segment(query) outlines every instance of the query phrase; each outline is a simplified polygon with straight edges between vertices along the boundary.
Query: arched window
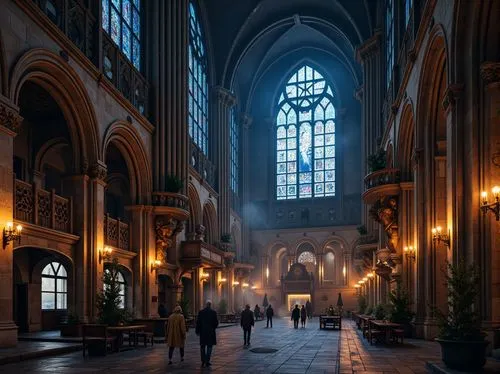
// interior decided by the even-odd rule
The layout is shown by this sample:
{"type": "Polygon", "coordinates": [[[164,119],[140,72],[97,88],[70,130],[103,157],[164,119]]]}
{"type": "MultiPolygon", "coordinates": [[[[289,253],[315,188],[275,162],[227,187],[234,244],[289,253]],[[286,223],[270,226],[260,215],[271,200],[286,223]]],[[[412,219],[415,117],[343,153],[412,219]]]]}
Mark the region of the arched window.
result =
{"type": "Polygon", "coordinates": [[[324,258],[323,271],[323,277],[325,281],[335,281],[335,255],[331,252],[327,252],[324,258]]]}
{"type": "Polygon", "coordinates": [[[189,64],[188,79],[189,96],[188,99],[188,116],[189,134],[196,145],[201,149],[204,154],[208,154],[208,93],[207,70],[207,61],[204,43],[204,38],[197,14],[195,6],[191,0],[189,7],[189,33],[188,64],[189,64]]]}
{"type": "Polygon", "coordinates": [[[394,63],[394,5],[393,0],[386,0],[386,44],[385,42],[386,50],[386,70],[387,88],[392,80],[392,71],[394,63]]]}
{"type": "Polygon", "coordinates": [[[316,259],[314,253],[313,253],[309,251],[303,251],[298,257],[297,261],[302,264],[305,265],[308,272],[314,272],[316,263],[316,259]]]}
{"type": "Polygon", "coordinates": [[[332,88],[321,74],[309,66],[305,65],[300,68],[291,76],[279,98],[276,122],[277,146],[277,200],[290,199],[335,196],[335,109],[333,104],[334,96],[332,88]]]}
{"type": "Polygon", "coordinates": [[[122,52],[133,65],[139,70],[141,70],[141,7],[140,0],[102,0],[102,28],[111,38],[117,45],[122,52]]]}
{"type": "Polygon", "coordinates": [[[230,142],[231,154],[230,152],[231,160],[231,169],[230,182],[232,191],[236,194],[238,194],[238,190],[239,164],[239,128],[238,123],[236,119],[236,111],[233,107],[231,111],[230,126],[230,142]]]}
{"type": "Polygon", "coordinates": [[[41,306],[42,310],[63,310],[67,309],[67,274],[66,270],[62,264],[58,262],[51,262],[43,268],[41,276],[41,306]]]}
{"type": "MultiPolygon", "coordinates": [[[[118,306],[120,309],[124,309],[126,304],[126,283],[122,273],[120,271],[116,271],[113,275],[115,281],[119,286],[119,292],[120,300],[118,306]]],[[[105,272],[110,273],[110,269],[105,269],[105,272]]],[[[102,288],[106,289],[107,285],[105,283],[102,288]]]]}

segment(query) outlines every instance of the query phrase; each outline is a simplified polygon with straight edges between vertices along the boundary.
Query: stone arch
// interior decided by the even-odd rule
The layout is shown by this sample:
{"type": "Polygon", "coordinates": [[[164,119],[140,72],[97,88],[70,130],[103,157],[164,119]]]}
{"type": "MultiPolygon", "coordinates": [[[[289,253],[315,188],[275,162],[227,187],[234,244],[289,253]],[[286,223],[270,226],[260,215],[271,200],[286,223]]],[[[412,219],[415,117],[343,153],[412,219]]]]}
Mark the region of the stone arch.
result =
{"type": "Polygon", "coordinates": [[[391,141],[387,144],[386,149],[386,168],[393,168],[394,166],[394,148],[392,143],[391,141]]]}
{"type": "Polygon", "coordinates": [[[335,242],[339,243],[343,251],[349,251],[350,246],[344,238],[339,236],[330,236],[321,243],[320,248],[321,248],[319,253],[324,254],[327,249],[327,247],[330,243],[335,242]]]}
{"type": "Polygon", "coordinates": [[[189,208],[190,216],[188,222],[187,233],[194,233],[197,225],[202,225],[203,216],[200,197],[196,188],[192,183],[189,183],[188,188],[189,208]]]}
{"type": "Polygon", "coordinates": [[[104,136],[101,152],[105,163],[106,151],[110,144],[114,144],[118,149],[124,158],[128,169],[131,186],[131,195],[133,201],[137,204],[148,204],[152,190],[151,170],[149,162],[149,158],[147,154],[144,146],[136,129],[132,127],[129,123],[122,121],[116,121],[109,126],[104,136]]]}
{"type": "Polygon", "coordinates": [[[397,157],[396,156],[397,167],[399,167],[401,175],[403,181],[408,181],[413,180],[413,166],[412,164],[413,154],[415,147],[415,138],[414,133],[415,129],[413,103],[409,99],[403,106],[403,108],[400,121],[399,132],[396,149],[397,157]]]}
{"type": "Polygon", "coordinates": [[[203,207],[203,224],[205,227],[205,241],[210,244],[215,244],[219,241],[218,238],[218,225],[217,214],[216,209],[212,201],[208,200],[203,207]]]}
{"type": "Polygon", "coordinates": [[[52,96],[60,108],[67,123],[73,147],[73,171],[86,173],[89,166],[101,159],[101,153],[99,147],[99,139],[97,122],[95,112],[83,83],[77,74],[66,61],[49,50],[41,48],[33,48],[20,57],[13,69],[10,78],[10,86],[8,94],[13,103],[18,105],[20,92],[25,82],[30,81],[40,86],[52,96]]]}
{"type": "Polygon", "coordinates": [[[313,250],[313,252],[316,256],[319,252],[319,248],[320,248],[319,244],[314,238],[306,237],[304,238],[299,239],[294,243],[293,248],[293,255],[294,255],[296,259],[300,253],[299,252],[299,251],[304,244],[310,244],[313,250]]]}

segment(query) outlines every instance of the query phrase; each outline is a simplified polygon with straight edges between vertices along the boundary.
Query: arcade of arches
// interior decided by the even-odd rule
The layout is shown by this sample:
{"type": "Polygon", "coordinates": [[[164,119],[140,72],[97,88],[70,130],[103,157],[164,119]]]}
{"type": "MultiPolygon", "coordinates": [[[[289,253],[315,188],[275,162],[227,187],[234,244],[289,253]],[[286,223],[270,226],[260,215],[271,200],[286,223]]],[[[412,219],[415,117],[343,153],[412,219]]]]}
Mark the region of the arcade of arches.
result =
{"type": "Polygon", "coordinates": [[[95,321],[97,292],[103,289],[102,276],[111,260],[118,259],[121,305],[141,318],[156,318],[160,303],[170,312],[177,302],[187,302],[188,312],[194,315],[209,298],[216,308],[226,303],[225,313],[237,312],[247,303],[261,305],[265,295],[278,313],[286,313],[293,304],[311,300],[315,315],[323,312],[342,295],[345,310],[355,311],[360,293],[371,306],[388,303],[388,292],[400,286],[408,289],[415,317],[412,323],[414,337],[431,339],[437,335],[436,319],[429,305],[447,309],[442,265],[464,261],[480,266],[480,293],[476,305],[485,331],[492,335],[500,326],[500,223],[491,211],[482,214],[480,193],[500,184],[500,45],[500,1],[388,0],[357,1],[282,0],[228,1],[219,0],[131,1],[0,1],[0,229],[6,229],[0,255],[0,346],[15,346],[18,333],[55,329],[71,310],[85,321],[95,321]],[[8,238],[8,228],[23,226],[19,238],[8,238]]]}

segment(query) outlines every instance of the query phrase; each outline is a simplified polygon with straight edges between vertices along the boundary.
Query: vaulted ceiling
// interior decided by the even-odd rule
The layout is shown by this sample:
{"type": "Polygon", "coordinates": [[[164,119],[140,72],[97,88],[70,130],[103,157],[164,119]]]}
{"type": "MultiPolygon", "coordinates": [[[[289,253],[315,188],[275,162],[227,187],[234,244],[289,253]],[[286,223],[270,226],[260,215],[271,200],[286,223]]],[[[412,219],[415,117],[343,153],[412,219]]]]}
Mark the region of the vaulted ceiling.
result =
{"type": "Polygon", "coordinates": [[[354,57],[356,47],[372,35],[377,4],[377,0],[205,0],[204,5],[207,15],[213,65],[214,83],[238,91],[244,102],[249,98],[254,88],[270,66],[291,53],[295,56],[312,54],[316,51],[329,54],[343,66],[356,85],[361,84],[361,70],[354,57]]]}

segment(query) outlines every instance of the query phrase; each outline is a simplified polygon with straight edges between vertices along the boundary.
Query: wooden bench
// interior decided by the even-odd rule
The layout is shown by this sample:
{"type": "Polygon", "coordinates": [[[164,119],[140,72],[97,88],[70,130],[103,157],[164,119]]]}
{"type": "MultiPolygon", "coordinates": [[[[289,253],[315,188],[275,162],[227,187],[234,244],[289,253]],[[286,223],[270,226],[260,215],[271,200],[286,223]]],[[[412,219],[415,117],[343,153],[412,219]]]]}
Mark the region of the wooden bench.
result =
{"type": "Polygon", "coordinates": [[[143,339],[144,347],[147,347],[147,343],[150,342],[152,347],[154,344],[154,334],[155,322],[151,320],[143,320],[142,319],[141,324],[145,325],[145,328],[141,331],[136,331],[131,333],[131,336],[137,341],[142,338],[143,339]]]}
{"type": "Polygon", "coordinates": [[[107,325],[99,324],[84,324],[82,330],[83,356],[85,357],[86,350],[88,349],[89,355],[106,355],[108,347],[113,352],[115,343],[115,337],[108,336],[107,325]]]}
{"type": "Polygon", "coordinates": [[[327,329],[329,328],[334,329],[338,328],[340,331],[342,323],[342,320],[340,316],[328,316],[320,315],[319,317],[320,329],[327,329]]]}
{"type": "Polygon", "coordinates": [[[392,339],[392,341],[397,343],[399,340],[399,339],[401,340],[401,344],[404,344],[404,337],[405,333],[404,329],[392,329],[391,333],[392,339]]]}

